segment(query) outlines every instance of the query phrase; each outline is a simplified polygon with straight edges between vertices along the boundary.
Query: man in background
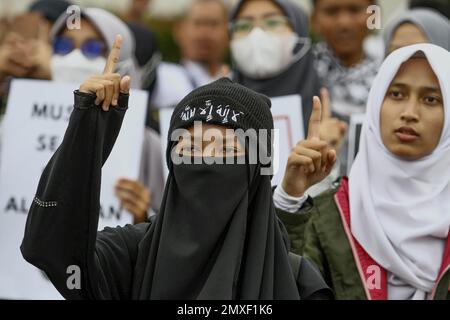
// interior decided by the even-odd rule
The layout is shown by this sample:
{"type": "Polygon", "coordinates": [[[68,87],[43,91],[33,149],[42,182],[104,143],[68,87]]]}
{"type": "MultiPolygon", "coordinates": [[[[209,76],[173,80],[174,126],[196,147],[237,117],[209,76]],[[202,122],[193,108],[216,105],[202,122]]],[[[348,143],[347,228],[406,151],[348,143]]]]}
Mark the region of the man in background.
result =
{"type": "Polygon", "coordinates": [[[229,44],[228,25],[228,10],[224,3],[220,0],[194,0],[187,9],[179,22],[175,25],[173,33],[176,42],[180,48],[181,56],[181,62],[186,71],[188,76],[194,87],[204,85],[229,74],[229,68],[224,63],[229,44]]]}
{"type": "Polygon", "coordinates": [[[176,23],[173,29],[173,36],[180,49],[180,64],[164,62],[160,63],[157,70],[157,79],[152,100],[152,104],[156,109],[171,108],[178,104],[187,94],[196,88],[228,75],[230,69],[224,62],[229,47],[228,20],[228,13],[227,6],[220,0],[193,0],[176,23]]]}
{"type": "Polygon", "coordinates": [[[333,103],[333,111],[344,116],[350,116],[351,114],[365,111],[365,105],[372,82],[378,70],[379,60],[364,50],[364,42],[369,34],[367,23],[371,13],[367,10],[369,6],[376,4],[376,0],[313,0],[312,27],[321,40],[315,47],[315,65],[322,82],[330,91],[330,96],[333,103]]]}

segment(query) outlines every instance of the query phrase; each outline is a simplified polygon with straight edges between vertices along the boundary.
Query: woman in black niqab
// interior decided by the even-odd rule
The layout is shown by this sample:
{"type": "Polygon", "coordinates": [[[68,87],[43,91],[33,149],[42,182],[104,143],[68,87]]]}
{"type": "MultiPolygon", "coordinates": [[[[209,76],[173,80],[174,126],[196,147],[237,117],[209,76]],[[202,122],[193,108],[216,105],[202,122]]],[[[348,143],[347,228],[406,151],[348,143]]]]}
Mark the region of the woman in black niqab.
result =
{"type": "MultiPolygon", "coordinates": [[[[167,159],[170,171],[161,213],[143,241],[143,246],[147,246],[150,253],[137,262],[148,267],[142,271],[144,282],[152,284],[137,289],[142,297],[161,299],[179,298],[186,299],[300,299],[300,294],[290,265],[284,227],[279,224],[273,203],[270,176],[261,174],[261,164],[248,164],[248,157],[243,156],[235,157],[235,164],[206,164],[212,161],[200,164],[173,164],[170,157],[175,143],[169,141],[167,159]]],[[[222,126],[225,118],[215,111],[221,106],[229,106],[232,113],[240,115],[235,122],[230,121],[233,129],[273,129],[273,123],[268,99],[228,80],[223,79],[201,88],[186,97],[172,115],[170,133],[179,128],[189,128],[197,121],[222,126]],[[187,120],[185,107],[196,108],[196,113],[187,120]],[[199,109],[209,107],[204,114],[198,113],[199,109]],[[213,117],[206,121],[209,114],[213,117]]],[[[308,286],[320,291],[326,288],[325,284],[314,283],[318,278],[304,280],[310,282],[308,286]]],[[[267,144],[259,147],[267,150],[267,144]]],[[[249,148],[248,143],[246,147],[247,155],[249,148]]]]}
{"type": "MultiPolygon", "coordinates": [[[[160,212],[150,223],[106,229],[97,233],[101,168],[108,155],[117,136],[126,106],[126,97],[121,96],[118,107],[105,114],[87,97],[79,97],[63,143],[46,168],[40,181],[35,204],[31,207],[21,250],[27,261],[43,269],[65,298],[126,299],[266,299],[318,299],[330,297],[330,292],[315,266],[307,258],[302,258],[298,273],[291,266],[286,232],[276,216],[269,176],[261,174],[259,160],[254,165],[245,160],[231,164],[209,164],[204,157],[201,164],[173,161],[176,142],[168,141],[167,160],[170,171],[160,212]],[[80,265],[83,281],[80,290],[69,290],[66,285],[66,265],[80,265]],[[45,200],[56,198],[55,206],[47,206],[45,200]],[[94,139],[93,145],[86,143],[85,134],[94,139]],[[65,181],[64,189],[60,187],[60,181],[65,181]]],[[[273,126],[269,99],[226,79],[222,79],[195,90],[178,105],[172,116],[169,138],[177,129],[191,128],[195,121],[237,129],[271,130],[273,126]]],[[[272,142],[269,134],[269,140],[257,138],[258,148],[270,150],[272,142]]],[[[234,160],[244,160],[239,154],[234,160]]]]}

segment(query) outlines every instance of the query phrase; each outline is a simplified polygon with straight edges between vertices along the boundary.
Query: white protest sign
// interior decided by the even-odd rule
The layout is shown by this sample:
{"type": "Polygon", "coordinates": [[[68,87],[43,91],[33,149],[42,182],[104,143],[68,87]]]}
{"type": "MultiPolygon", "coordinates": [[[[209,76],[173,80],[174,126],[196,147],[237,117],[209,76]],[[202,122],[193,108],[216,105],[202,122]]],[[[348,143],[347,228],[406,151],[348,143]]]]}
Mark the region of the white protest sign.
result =
{"type": "MultiPolygon", "coordinates": [[[[64,84],[47,81],[29,80],[14,80],[11,86],[6,114],[3,125],[2,147],[0,167],[0,298],[17,299],[57,299],[61,297],[41,271],[26,262],[21,255],[19,248],[23,237],[27,213],[35,194],[40,176],[49,159],[62,141],[73,106],[73,91],[79,84],[64,84]]],[[[123,225],[132,221],[130,214],[121,208],[114,194],[114,185],[121,176],[137,180],[140,164],[147,100],[147,92],[131,90],[129,106],[117,141],[102,171],[101,206],[102,207],[99,225],[100,230],[107,226],[123,225]]]]}
{"type": "Polygon", "coordinates": [[[288,158],[293,149],[297,143],[304,138],[304,132],[302,105],[302,101],[300,95],[291,95],[275,98],[271,98],[272,104],[271,110],[273,117],[275,129],[279,130],[279,141],[275,140],[274,143],[275,152],[278,150],[279,159],[275,164],[276,171],[272,180],[272,185],[277,185],[281,184],[288,158]]]}
{"type": "MultiPolygon", "coordinates": [[[[272,185],[277,185],[281,183],[289,155],[297,142],[304,138],[304,132],[302,106],[301,97],[298,95],[291,95],[271,98],[272,104],[271,110],[273,117],[275,130],[278,132],[278,138],[274,142],[274,150],[278,153],[274,155],[274,176],[272,180],[272,185]]],[[[164,163],[166,153],[168,132],[173,109],[162,109],[160,112],[160,125],[162,154],[164,163]]],[[[167,178],[168,172],[167,166],[164,166],[165,170],[165,175],[167,178]]]]}
{"type": "Polygon", "coordinates": [[[351,167],[359,149],[360,136],[363,124],[366,117],[365,114],[358,113],[360,114],[351,115],[350,119],[349,130],[349,139],[347,159],[347,175],[351,174],[350,173],[351,167]]]}
{"type": "Polygon", "coordinates": [[[194,89],[193,85],[186,72],[185,68],[177,64],[165,62],[159,64],[157,71],[157,79],[151,99],[151,104],[158,109],[170,108],[171,109],[177,105],[182,99],[194,89]]]}

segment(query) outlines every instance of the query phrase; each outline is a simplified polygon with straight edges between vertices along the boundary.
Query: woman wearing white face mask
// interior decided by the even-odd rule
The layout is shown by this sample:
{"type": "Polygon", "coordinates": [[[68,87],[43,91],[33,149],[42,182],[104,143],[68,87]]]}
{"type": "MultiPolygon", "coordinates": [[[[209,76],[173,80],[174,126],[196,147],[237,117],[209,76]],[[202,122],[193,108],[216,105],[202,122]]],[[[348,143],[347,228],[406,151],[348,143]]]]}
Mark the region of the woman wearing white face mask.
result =
{"type": "Polygon", "coordinates": [[[272,97],[295,94],[300,94],[302,99],[304,126],[306,131],[311,112],[313,95],[319,95],[320,87],[319,79],[313,66],[313,58],[310,52],[310,45],[308,21],[307,15],[295,4],[287,0],[254,0],[250,1],[239,1],[231,15],[231,49],[234,66],[233,74],[234,80],[258,92],[272,97]]]}
{"type": "MultiPolygon", "coordinates": [[[[135,40],[128,26],[118,18],[107,11],[97,8],[86,8],[81,11],[81,24],[79,29],[69,29],[71,15],[64,13],[55,23],[51,32],[51,38],[53,45],[53,55],[50,61],[53,81],[61,82],[81,83],[91,76],[102,74],[106,59],[114,44],[114,38],[116,34],[121,34],[123,38],[119,59],[115,72],[123,76],[128,74],[131,78],[131,88],[141,89],[141,82],[134,55],[135,49],[135,40]]],[[[144,140],[141,159],[139,181],[124,178],[118,181],[115,190],[122,206],[133,214],[135,224],[145,221],[150,208],[158,212],[162,197],[164,185],[163,167],[161,155],[161,143],[158,134],[150,128],[146,128],[144,132],[144,140]]]]}
{"type": "MultiPolygon", "coordinates": [[[[288,0],[241,0],[237,5],[231,15],[231,48],[234,65],[233,76],[234,80],[245,86],[270,97],[289,95],[300,95],[302,100],[303,126],[306,134],[311,113],[313,96],[321,95],[329,110],[328,95],[327,90],[320,90],[321,85],[313,63],[313,56],[310,50],[309,23],[306,13],[296,4],[288,0]]],[[[338,151],[342,145],[346,130],[346,125],[339,120],[332,117],[330,112],[322,121],[320,133],[322,138],[338,151]]],[[[313,190],[309,190],[310,194],[315,195],[331,187],[331,183],[339,177],[340,163],[339,161],[328,176],[320,185],[313,186],[313,190]]]]}
{"type": "Polygon", "coordinates": [[[118,18],[112,14],[102,9],[96,8],[87,8],[82,10],[81,15],[82,16],[80,28],[68,29],[67,24],[74,23],[69,20],[71,16],[65,13],[56,21],[50,34],[54,53],[51,60],[52,79],[56,81],[80,83],[93,74],[100,74],[106,61],[107,54],[111,49],[114,42],[114,34],[122,34],[124,39],[122,50],[117,68],[117,72],[123,75],[128,74],[132,79],[131,88],[140,88],[140,82],[134,57],[135,41],[128,27],[118,18]]]}

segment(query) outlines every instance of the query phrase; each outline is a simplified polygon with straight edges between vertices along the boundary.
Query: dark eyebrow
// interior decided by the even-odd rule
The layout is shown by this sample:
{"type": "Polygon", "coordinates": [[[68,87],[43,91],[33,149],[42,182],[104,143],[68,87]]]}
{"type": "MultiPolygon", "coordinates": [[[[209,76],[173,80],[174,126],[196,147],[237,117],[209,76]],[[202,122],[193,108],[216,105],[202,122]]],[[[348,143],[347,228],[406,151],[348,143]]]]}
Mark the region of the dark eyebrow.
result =
{"type": "MultiPolygon", "coordinates": [[[[200,140],[198,141],[203,141],[203,137],[204,138],[202,134],[198,135],[191,134],[190,136],[190,140],[193,141],[196,139],[200,140]]],[[[232,135],[222,135],[220,136],[224,139],[236,139],[236,136],[232,135]]],[[[211,138],[215,138],[218,136],[212,135],[211,138]]]]}
{"type": "Polygon", "coordinates": [[[388,87],[392,87],[394,86],[403,88],[407,88],[410,87],[410,86],[404,83],[396,82],[392,82],[390,86],[388,87]]]}
{"type": "Polygon", "coordinates": [[[421,89],[426,91],[433,92],[441,94],[441,92],[440,88],[434,87],[422,87],[421,89]]]}
{"type": "MultiPolygon", "coordinates": [[[[275,16],[285,16],[281,13],[275,12],[268,12],[263,15],[262,18],[267,18],[275,16]]],[[[240,19],[251,20],[255,20],[255,17],[251,16],[244,16],[237,19],[235,20],[242,20],[240,19]]]]}
{"type": "MultiPolygon", "coordinates": [[[[420,87],[419,89],[423,91],[426,91],[438,93],[439,93],[440,95],[441,91],[439,87],[430,86],[432,87],[427,86],[425,87],[420,87]]],[[[411,86],[409,85],[404,83],[398,82],[393,82],[390,86],[390,87],[395,86],[403,88],[408,88],[411,86]]]]}
{"type": "Polygon", "coordinates": [[[263,15],[263,18],[267,18],[275,16],[282,16],[284,17],[285,15],[281,13],[275,12],[269,12],[271,13],[267,13],[263,15]]]}

